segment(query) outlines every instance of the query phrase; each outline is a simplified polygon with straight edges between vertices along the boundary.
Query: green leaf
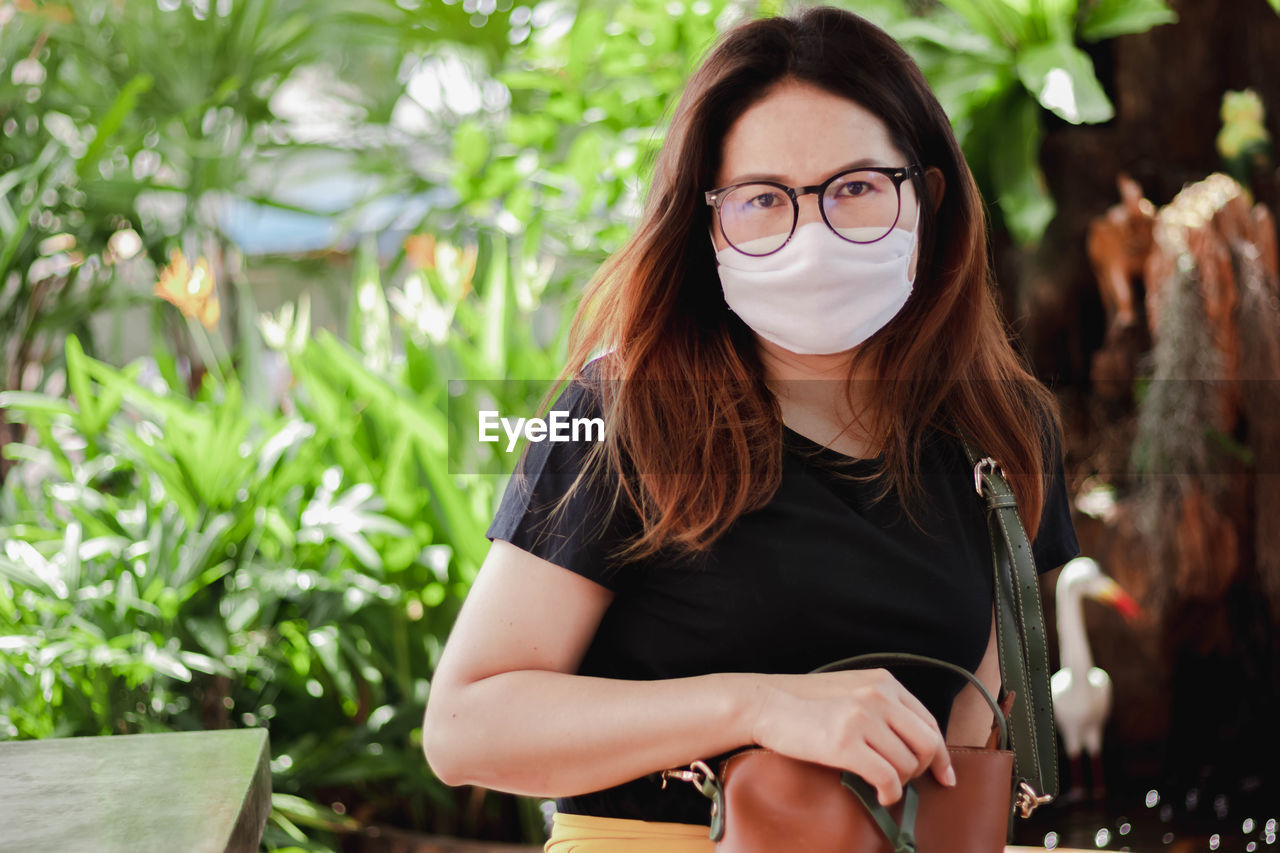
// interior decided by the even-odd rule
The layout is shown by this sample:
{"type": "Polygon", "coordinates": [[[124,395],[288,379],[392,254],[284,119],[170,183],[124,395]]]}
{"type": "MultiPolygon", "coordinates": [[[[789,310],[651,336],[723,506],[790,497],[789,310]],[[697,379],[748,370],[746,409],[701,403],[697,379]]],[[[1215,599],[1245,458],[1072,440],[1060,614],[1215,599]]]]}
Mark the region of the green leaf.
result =
{"type": "Polygon", "coordinates": [[[492,236],[489,255],[487,259],[483,294],[485,323],[482,340],[482,351],[490,376],[507,375],[507,352],[508,330],[513,328],[512,308],[514,300],[510,299],[510,261],[506,237],[500,232],[495,232],[492,236]]]}
{"type": "Polygon", "coordinates": [[[232,670],[226,664],[221,661],[199,653],[184,650],[177,653],[182,663],[189,669],[211,674],[224,675],[229,677],[233,675],[232,670]]]}
{"type": "Polygon", "coordinates": [[[1003,89],[1013,86],[1021,90],[1021,84],[1016,81],[1013,71],[1013,59],[1010,53],[1007,65],[994,67],[982,58],[961,53],[944,52],[935,61],[921,63],[935,95],[950,119],[959,140],[964,144],[964,134],[968,119],[979,116],[986,106],[998,97],[1003,89]]]}
{"type": "Polygon", "coordinates": [[[598,8],[580,8],[574,20],[568,41],[568,56],[565,69],[570,79],[576,81],[583,79],[592,60],[598,53],[603,43],[608,43],[609,39],[601,39],[606,18],[603,10],[598,8]]]}
{"type": "Polygon", "coordinates": [[[1073,124],[1105,122],[1113,117],[1115,111],[1095,75],[1091,59],[1075,46],[1061,41],[1026,48],[1020,52],[1017,61],[1017,71],[1024,86],[1043,106],[1073,124]]]}
{"type": "Polygon", "coordinates": [[[784,13],[782,0],[757,0],[756,18],[765,18],[776,17],[784,13]]]}
{"type": "Polygon", "coordinates": [[[329,527],[326,531],[333,540],[345,546],[362,566],[374,572],[380,572],[382,568],[382,560],[378,553],[360,533],[337,525],[329,527]]]}
{"type": "Polygon", "coordinates": [[[938,16],[920,18],[909,18],[893,26],[892,35],[896,40],[908,42],[923,42],[943,49],[950,54],[960,53],[979,57],[986,65],[1012,60],[1012,54],[1005,46],[999,45],[983,34],[969,29],[954,26],[954,18],[938,16]]]}
{"type": "Polygon", "coordinates": [[[385,371],[390,364],[392,351],[389,310],[381,283],[376,240],[373,234],[369,233],[361,240],[357,253],[356,271],[352,307],[349,326],[349,339],[363,354],[365,364],[375,372],[385,371]]]}
{"type": "Polygon", "coordinates": [[[321,664],[332,679],[341,698],[357,701],[358,697],[354,678],[341,654],[338,646],[339,636],[336,626],[327,626],[321,629],[314,630],[308,635],[308,639],[321,664]]]}
{"type": "Polygon", "coordinates": [[[158,609],[148,603],[144,602],[139,598],[135,577],[132,571],[124,570],[120,574],[115,586],[114,593],[115,604],[114,610],[117,621],[123,622],[129,608],[143,605],[158,613],[158,609]]]}
{"type": "Polygon", "coordinates": [[[233,277],[232,282],[238,305],[236,313],[237,327],[236,344],[239,354],[236,372],[245,387],[245,396],[256,408],[266,410],[272,406],[271,391],[267,384],[263,355],[263,340],[257,328],[258,311],[253,294],[253,289],[244,277],[238,275],[233,277]]]}
{"type": "Polygon", "coordinates": [[[998,207],[1008,229],[1020,244],[1037,242],[1055,213],[1054,202],[1048,193],[1039,163],[1039,151],[1043,134],[1036,102],[1017,93],[1007,100],[1005,108],[988,133],[989,167],[996,196],[993,200],[998,207]]]}
{"type": "Polygon", "coordinates": [[[54,591],[50,585],[34,571],[22,563],[11,560],[4,556],[0,556],[0,577],[27,587],[47,596],[54,596],[54,591]]]}
{"type": "Polygon", "coordinates": [[[35,649],[40,645],[41,641],[39,637],[20,635],[6,635],[0,637],[0,652],[12,653],[20,651],[23,652],[29,652],[35,649]]]}
{"type": "MultiPolygon", "coordinates": [[[[1162,0],[1098,0],[1089,10],[1080,28],[1080,36],[1087,41],[1096,41],[1126,34],[1140,33],[1157,26],[1176,22],[1179,16],[1162,0]]],[[[1271,0],[1272,4],[1280,11],[1280,0],[1271,0]]]]}
{"type": "Polygon", "coordinates": [[[412,452],[412,437],[407,431],[401,430],[396,433],[387,456],[380,488],[390,512],[399,517],[408,517],[415,509],[420,499],[416,487],[416,472],[412,452]]]}
{"type": "Polygon", "coordinates": [[[1075,27],[1078,5],[1077,0],[1035,0],[1028,15],[1033,21],[1032,25],[1038,37],[1035,41],[1072,41],[1075,27]]]}
{"type": "Polygon", "coordinates": [[[288,450],[296,448],[316,433],[315,425],[302,419],[294,418],[282,424],[276,432],[263,442],[259,449],[255,479],[261,482],[274,469],[281,458],[288,450]]]}
{"type": "Polygon", "coordinates": [[[150,665],[158,672],[182,682],[191,682],[192,672],[168,650],[151,645],[144,647],[143,660],[150,665]]]}
{"type": "Polygon", "coordinates": [[[1004,0],[942,0],[943,4],[958,14],[975,30],[995,43],[1013,47],[1026,42],[1030,35],[1027,19],[1004,0]]]}
{"type": "Polygon", "coordinates": [[[174,589],[180,588],[195,578],[215,551],[221,551],[223,544],[221,540],[222,535],[233,523],[233,518],[230,513],[221,513],[210,519],[194,543],[187,542],[179,552],[178,565],[174,570],[169,582],[174,589]]]}
{"type": "Polygon", "coordinates": [[[233,633],[243,631],[259,616],[260,604],[256,594],[240,595],[234,599],[224,599],[223,606],[226,629],[233,633]]]}
{"type": "Polygon", "coordinates": [[[12,391],[0,392],[0,410],[34,412],[47,415],[56,415],[71,416],[75,411],[68,402],[60,398],[34,392],[12,391]]]}
{"type": "Polygon", "coordinates": [[[440,448],[431,446],[423,436],[415,436],[415,445],[423,471],[429,483],[432,507],[437,514],[438,526],[442,528],[446,538],[457,550],[463,560],[472,566],[479,566],[485,557],[484,526],[477,514],[469,510],[455,479],[449,474],[446,454],[440,448]]]}
{"type": "Polygon", "coordinates": [[[338,829],[354,830],[359,828],[359,823],[349,816],[342,815],[326,807],[319,805],[297,796],[280,793],[271,793],[272,809],[299,823],[316,828],[329,830],[338,829]]]}
{"type": "Polygon", "coordinates": [[[453,157],[464,169],[471,173],[477,173],[487,160],[489,152],[489,135],[475,120],[464,120],[454,130],[454,144],[453,157]]]}
{"type": "MultiPolygon", "coordinates": [[[[308,839],[306,834],[284,815],[274,808],[268,817],[291,839],[301,844],[308,844],[308,839]]],[[[277,848],[277,853],[304,853],[309,848],[296,847],[277,848]]],[[[273,800],[277,796],[283,795],[273,794],[273,800]]]]}
{"type": "Polygon", "coordinates": [[[512,90],[529,90],[541,92],[550,92],[562,88],[564,84],[563,78],[543,71],[535,70],[527,70],[517,68],[500,71],[494,77],[512,90]]]}
{"type": "Polygon", "coordinates": [[[70,590],[78,590],[80,586],[82,567],[80,556],[80,548],[82,540],[83,529],[81,524],[75,521],[70,521],[65,528],[62,553],[63,559],[62,572],[63,578],[70,590]]]}
{"type": "Polygon", "coordinates": [[[76,171],[79,178],[83,179],[92,167],[97,164],[111,138],[121,126],[127,116],[135,110],[140,96],[152,87],[154,80],[150,74],[143,73],[134,77],[123,87],[106,113],[98,123],[95,136],[86,149],[84,154],[76,164],[76,171]]]}
{"type": "Polygon", "coordinates": [[[45,187],[50,182],[56,178],[59,170],[55,167],[44,172],[56,159],[63,149],[57,141],[51,139],[42,150],[35,162],[28,166],[26,173],[31,183],[37,185],[37,191],[33,193],[30,200],[18,215],[11,215],[12,221],[16,223],[16,229],[4,234],[4,243],[0,247],[0,277],[7,278],[11,263],[33,219],[32,215],[41,200],[45,187]]]}
{"type": "Polygon", "coordinates": [[[218,620],[211,617],[198,617],[192,616],[186,620],[186,627],[204,650],[217,659],[221,659],[227,656],[229,638],[225,625],[218,620]]]}
{"type": "Polygon", "coordinates": [[[82,431],[92,436],[96,430],[88,429],[95,421],[95,409],[86,362],[87,358],[77,337],[73,334],[67,337],[65,348],[65,359],[68,384],[81,415],[82,431]]]}

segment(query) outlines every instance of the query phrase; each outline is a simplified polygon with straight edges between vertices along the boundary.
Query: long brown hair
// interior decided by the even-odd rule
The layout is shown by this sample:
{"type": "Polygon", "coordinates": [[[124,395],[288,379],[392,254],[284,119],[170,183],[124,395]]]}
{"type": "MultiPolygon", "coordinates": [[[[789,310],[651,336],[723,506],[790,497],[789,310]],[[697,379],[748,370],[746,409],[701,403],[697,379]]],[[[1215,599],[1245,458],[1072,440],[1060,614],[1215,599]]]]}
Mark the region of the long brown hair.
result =
{"type": "Polygon", "coordinates": [[[766,384],[752,333],[723,302],[708,233],[710,211],[702,197],[718,172],[724,135],[736,119],[780,80],[799,80],[858,103],[883,120],[896,147],[913,162],[942,170],[946,188],[936,213],[921,178],[914,178],[922,209],[920,255],[913,294],[895,319],[856,350],[849,382],[861,367],[892,380],[872,383],[869,402],[888,438],[884,450],[881,495],[897,490],[907,508],[924,496],[918,461],[925,439],[934,430],[953,437],[961,429],[986,453],[998,458],[1015,491],[1025,525],[1035,535],[1044,502],[1044,473],[1061,425],[1053,396],[1026,369],[1010,343],[987,262],[985,214],[980,197],[947,118],[917,66],[892,37],[854,13],[818,6],[792,16],[747,22],[723,33],[687,84],[658,157],[639,226],[627,244],[604,264],[588,285],[570,331],[570,355],[560,382],[576,377],[594,354],[608,352],[592,373],[606,414],[606,437],[593,455],[617,473],[618,492],[643,521],[643,530],[623,552],[636,559],[669,547],[684,553],[704,550],[742,514],[766,505],[780,484],[783,434],[779,407],[766,384]]]}

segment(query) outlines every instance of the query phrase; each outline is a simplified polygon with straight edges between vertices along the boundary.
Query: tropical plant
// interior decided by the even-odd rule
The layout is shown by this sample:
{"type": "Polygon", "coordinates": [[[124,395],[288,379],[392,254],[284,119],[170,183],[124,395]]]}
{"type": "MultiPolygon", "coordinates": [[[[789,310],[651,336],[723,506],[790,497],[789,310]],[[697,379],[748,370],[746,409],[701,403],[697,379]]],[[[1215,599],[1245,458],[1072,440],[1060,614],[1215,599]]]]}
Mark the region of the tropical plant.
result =
{"type": "Polygon", "coordinates": [[[1094,71],[1094,63],[1078,42],[1096,42],[1175,21],[1177,17],[1164,0],[940,0],[942,8],[919,17],[900,17],[887,23],[891,32],[909,46],[951,120],[976,179],[1010,233],[1021,243],[1037,242],[1056,211],[1039,165],[1045,110],[1071,124],[1108,122],[1115,111],[1094,71]]]}
{"type": "Polygon", "coordinates": [[[434,229],[457,234],[478,232],[522,234],[540,246],[542,254],[560,260],[550,283],[554,294],[581,283],[626,238],[638,212],[645,174],[663,138],[663,121],[690,71],[724,25],[748,14],[748,4],[721,0],[603,0],[570,0],[517,7],[506,21],[510,47],[499,62],[462,62],[475,54],[464,41],[434,45],[438,56],[457,56],[476,94],[471,110],[453,116],[451,158],[440,166],[450,192],[423,221],[434,229]]]}
{"type": "MultiPolygon", "coordinates": [[[[543,242],[546,252],[565,261],[554,280],[586,274],[623,242],[636,215],[647,170],[662,140],[662,126],[686,77],[719,32],[745,17],[783,12],[782,3],[736,3],[729,0],[595,2],[542,3],[530,13],[515,10],[506,22],[513,45],[497,62],[464,64],[475,94],[471,111],[452,116],[452,154],[446,175],[453,196],[439,204],[425,220],[441,228],[522,231],[543,242]]],[[[1164,0],[944,0],[937,5],[885,0],[852,3],[834,0],[886,28],[912,51],[947,110],[986,198],[993,199],[998,216],[1020,243],[1038,241],[1055,210],[1038,163],[1046,110],[1070,124],[1109,121],[1114,110],[1081,43],[1097,42],[1177,20],[1164,0]]],[[[435,49],[468,55],[466,43],[443,40],[435,49]]]]}
{"type": "MultiPolygon", "coordinates": [[[[436,243],[387,304],[372,244],[365,244],[353,289],[355,348],[323,329],[312,335],[299,308],[261,322],[267,345],[261,364],[241,368],[273,375],[286,360],[293,386],[268,406],[248,400],[228,360],[207,373],[193,398],[179,362],[163,350],[120,370],[86,355],[74,334],[66,342],[68,399],[29,391],[0,393],[0,405],[27,424],[35,442],[8,444],[4,453],[18,463],[0,494],[0,606],[10,627],[0,641],[0,736],[25,738],[259,725],[270,728],[278,800],[269,841],[311,844],[301,826],[339,831],[359,825],[317,804],[303,806],[296,798],[341,788],[370,816],[407,805],[418,827],[458,825],[453,797],[428,771],[421,755],[421,722],[435,660],[485,550],[483,535],[501,480],[450,470],[448,400],[451,369],[489,373],[547,364],[562,343],[504,334],[507,323],[529,330],[544,272],[523,262],[519,246],[494,245],[473,253],[436,243]]],[[[483,391],[518,409],[546,386],[497,383],[483,391]]]]}
{"type": "Polygon", "coordinates": [[[277,197],[284,164],[318,152],[343,154],[345,140],[308,138],[281,104],[297,99],[302,78],[311,97],[326,97],[330,116],[361,116],[363,93],[396,92],[396,43],[370,35],[369,14],[353,4],[268,0],[210,4],[206,2],[114,3],[103,0],[68,0],[59,4],[22,2],[0,6],[0,292],[0,336],[7,358],[2,388],[39,388],[41,374],[27,367],[60,357],[63,333],[76,333],[88,353],[97,352],[91,320],[104,309],[120,310],[140,300],[120,277],[117,261],[140,252],[159,269],[172,247],[206,255],[223,278],[223,248],[222,211],[230,194],[258,203],[297,210],[277,197]],[[353,65],[364,84],[353,105],[342,100],[350,91],[315,69],[341,69],[353,65]],[[352,31],[367,37],[348,41],[352,31]]]}

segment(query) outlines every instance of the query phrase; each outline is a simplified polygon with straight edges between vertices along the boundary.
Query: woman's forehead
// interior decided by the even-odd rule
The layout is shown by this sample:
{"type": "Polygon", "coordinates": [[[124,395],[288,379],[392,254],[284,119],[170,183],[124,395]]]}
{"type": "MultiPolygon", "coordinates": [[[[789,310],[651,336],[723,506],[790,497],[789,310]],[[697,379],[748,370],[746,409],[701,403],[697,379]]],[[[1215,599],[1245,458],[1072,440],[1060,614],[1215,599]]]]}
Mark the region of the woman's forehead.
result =
{"type": "Polygon", "coordinates": [[[816,183],[850,164],[901,166],[903,157],[893,146],[886,127],[880,118],[857,102],[829,93],[810,84],[789,81],[778,85],[750,107],[731,125],[724,139],[716,185],[721,186],[746,180],[771,179],[797,186],[816,183]]]}

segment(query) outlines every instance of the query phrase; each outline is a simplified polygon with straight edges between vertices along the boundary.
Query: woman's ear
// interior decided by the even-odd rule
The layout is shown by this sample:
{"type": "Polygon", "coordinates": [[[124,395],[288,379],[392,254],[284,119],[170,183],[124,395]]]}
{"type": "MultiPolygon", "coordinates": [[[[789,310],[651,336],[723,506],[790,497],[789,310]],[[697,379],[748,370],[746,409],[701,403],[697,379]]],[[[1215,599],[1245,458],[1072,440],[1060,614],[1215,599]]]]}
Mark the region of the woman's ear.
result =
{"type": "Polygon", "coordinates": [[[933,211],[936,215],[945,191],[945,178],[941,170],[938,167],[932,166],[926,169],[924,176],[929,196],[932,202],[933,211]]]}

